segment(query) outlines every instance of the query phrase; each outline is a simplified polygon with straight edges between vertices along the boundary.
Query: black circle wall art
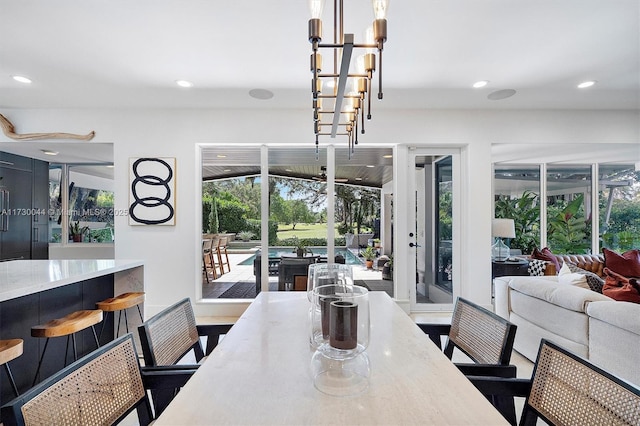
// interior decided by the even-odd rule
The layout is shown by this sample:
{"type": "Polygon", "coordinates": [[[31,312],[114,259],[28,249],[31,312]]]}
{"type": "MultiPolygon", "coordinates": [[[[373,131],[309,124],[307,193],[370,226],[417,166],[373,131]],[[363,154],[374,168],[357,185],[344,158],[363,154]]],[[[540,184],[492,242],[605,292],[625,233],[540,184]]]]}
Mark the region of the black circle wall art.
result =
{"type": "Polygon", "coordinates": [[[130,225],[175,225],[175,158],[130,158],[131,174],[129,220],[130,225]]]}

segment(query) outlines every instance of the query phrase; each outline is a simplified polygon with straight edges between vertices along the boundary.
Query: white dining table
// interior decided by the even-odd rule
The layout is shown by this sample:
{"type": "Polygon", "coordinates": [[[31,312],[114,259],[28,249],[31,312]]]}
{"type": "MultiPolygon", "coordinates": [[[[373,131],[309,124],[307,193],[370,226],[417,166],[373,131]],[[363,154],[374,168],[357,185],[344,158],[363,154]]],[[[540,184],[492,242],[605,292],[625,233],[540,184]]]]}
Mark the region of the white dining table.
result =
{"type": "Polygon", "coordinates": [[[207,425],[222,424],[245,425],[303,425],[307,424],[360,425],[374,424],[381,425],[500,425],[508,424],[487,400],[415,324],[407,314],[384,292],[370,292],[370,309],[371,313],[370,342],[367,352],[370,362],[369,387],[359,395],[339,397],[325,394],[316,389],[311,371],[311,360],[314,352],[309,345],[309,303],[306,292],[261,292],[181,391],[153,425],[207,425]]]}

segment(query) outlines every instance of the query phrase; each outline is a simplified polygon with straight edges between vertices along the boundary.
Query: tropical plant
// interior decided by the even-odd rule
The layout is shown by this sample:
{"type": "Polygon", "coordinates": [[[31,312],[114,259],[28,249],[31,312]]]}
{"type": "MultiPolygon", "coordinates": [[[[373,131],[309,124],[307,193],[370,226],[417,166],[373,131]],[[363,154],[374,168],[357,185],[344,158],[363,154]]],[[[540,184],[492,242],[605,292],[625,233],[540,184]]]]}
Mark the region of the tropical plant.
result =
{"type": "Polygon", "coordinates": [[[583,213],[584,194],[579,194],[556,213],[553,213],[554,208],[549,207],[549,220],[547,234],[550,249],[557,253],[566,253],[577,254],[588,253],[591,246],[587,233],[589,228],[588,222],[583,213]]]}
{"type": "Polygon", "coordinates": [[[376,251],[373,247],[369,246],[365,247],[360,253],[365,260],[369,261],[373,261],[376,257],[376,251]]]}
{"type": "Polygon", "coordinates": [[[74,242],[81,242],[82,240],[83,235],[90,229],[88,226],[82,226],[82,228],[79,224],[79,221],[75,221],[77,222],[72,222],[69,227],[69,232],[74,242]]]}
{"type": "Polygon", "coordinates": [[[521,249],[523,253],[532,253],[534,248],[537,247],[539,239],[539,222],[540,212],[538,200],[538,195],[530,191],[524,191],[520,197],[513,198],[505,195],[498,195],[495,201],[495,217],[514,219],[514,224],[516,237],[510,241],[510,247],[516,249],[521,249]]]}
{"type": "Polygon", "coordinates": [[[298,257],[303,257],[309,250],[306,243],[302,240],[298,239],[298,237],[293,235],[292,239],[293,245],[294,243],[294,248],[293,252],[297,253],[298,257]]]}

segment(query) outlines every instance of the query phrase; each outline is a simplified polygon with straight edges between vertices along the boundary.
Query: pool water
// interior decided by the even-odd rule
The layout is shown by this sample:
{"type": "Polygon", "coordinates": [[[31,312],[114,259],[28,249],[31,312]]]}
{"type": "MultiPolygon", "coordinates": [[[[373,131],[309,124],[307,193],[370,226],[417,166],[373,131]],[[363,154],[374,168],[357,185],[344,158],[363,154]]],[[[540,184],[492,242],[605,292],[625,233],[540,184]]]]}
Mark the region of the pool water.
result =
{"type": "MultiPolygon", "coordinates": [[[[336,256],[340,254],[345,258],[345,263],[349,265],[361,265],[362,263],[360,259],[350,251],[348,249],[336,247],[334,251],[336,256]]],[[[290,255],[294,252],[292,247],[269,247],[269,257],[280,257],[284,255],[290,255]]],[[[311,252],[315,255],[326,256],[327,254],[327,247],[310,247],[311,252]]],[[[238,264],[243,265],[252,265],[256,255],[255,254],[238,264]]]]}

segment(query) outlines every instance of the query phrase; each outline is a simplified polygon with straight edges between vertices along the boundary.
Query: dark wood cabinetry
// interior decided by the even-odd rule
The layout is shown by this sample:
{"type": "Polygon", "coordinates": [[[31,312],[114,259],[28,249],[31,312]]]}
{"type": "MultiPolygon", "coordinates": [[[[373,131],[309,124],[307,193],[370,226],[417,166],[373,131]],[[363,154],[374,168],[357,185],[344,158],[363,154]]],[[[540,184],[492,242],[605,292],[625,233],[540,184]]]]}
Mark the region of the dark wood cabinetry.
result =
{"type": "Polygon", "coordinates": [[[48,226],[47,222],[48,192],[48,163],[16,155],[0,152],[0,186],[2,193],[0,211],[0,260],[27,259],[48,259],[48,226]]]}

